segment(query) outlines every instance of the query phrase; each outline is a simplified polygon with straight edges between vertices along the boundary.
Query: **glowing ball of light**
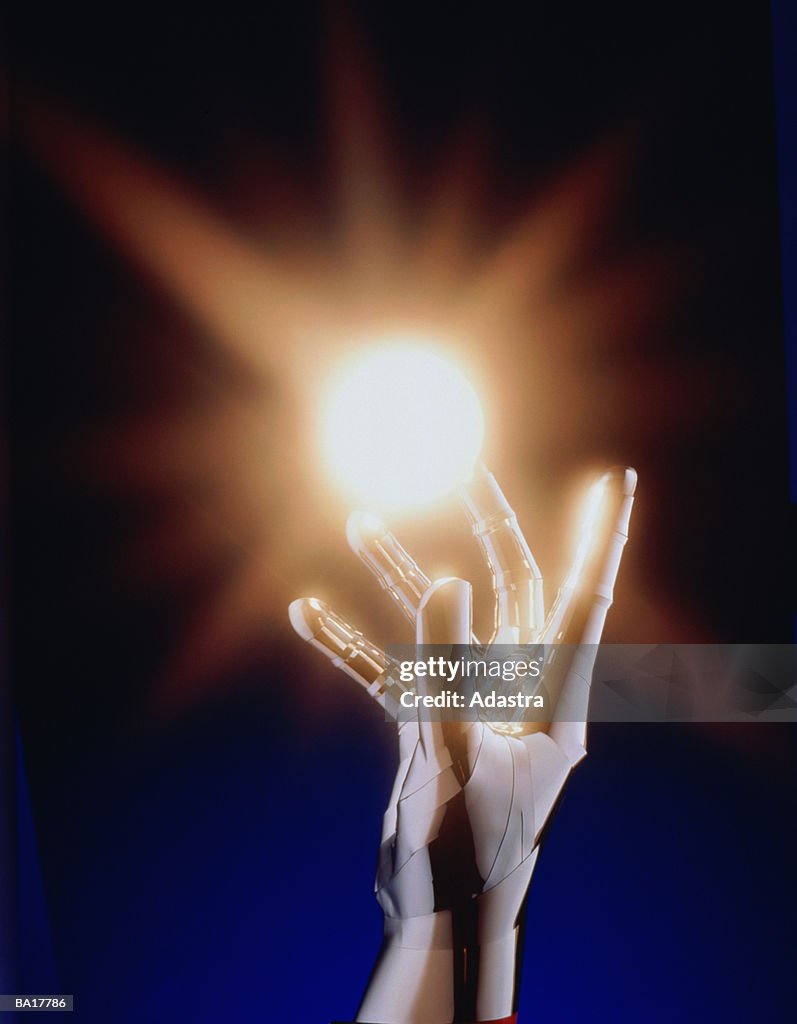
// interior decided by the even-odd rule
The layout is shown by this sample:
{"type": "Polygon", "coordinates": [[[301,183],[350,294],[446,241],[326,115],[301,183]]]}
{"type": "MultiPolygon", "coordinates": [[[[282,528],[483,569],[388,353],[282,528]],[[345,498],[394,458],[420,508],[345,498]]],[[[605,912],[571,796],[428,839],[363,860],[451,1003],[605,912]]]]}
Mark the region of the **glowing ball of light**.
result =
{"type": "Polygon", "coordinates": [[[321,433],[326,465],[352,501],[378,511],[417,507],[436,500],[470,476],[482,445],[484,429],[483,416],[478,397],[464,374],[454,365],[436,353],[416,345],[395,345],[369,350],[340,371],[332,381],[322,416],[321,433]]]}

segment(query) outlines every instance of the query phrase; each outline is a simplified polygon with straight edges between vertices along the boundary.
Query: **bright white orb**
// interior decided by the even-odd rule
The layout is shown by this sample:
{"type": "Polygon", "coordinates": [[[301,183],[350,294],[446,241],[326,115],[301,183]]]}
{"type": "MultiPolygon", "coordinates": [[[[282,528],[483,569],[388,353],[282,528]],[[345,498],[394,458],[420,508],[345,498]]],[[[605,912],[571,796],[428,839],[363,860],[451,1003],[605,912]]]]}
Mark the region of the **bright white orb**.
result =
{"type": "Polygon", "coordinates": [[[330,472],[352,500],[370,509],[387,511],[421,506],[439,498],[470,476],[483,443],[484,421],[478,397],[464,374],[446,359],[418,345],[398,344],[369,351],[342,369],[332,382],[321,420],[323,452],[330,472]]]}

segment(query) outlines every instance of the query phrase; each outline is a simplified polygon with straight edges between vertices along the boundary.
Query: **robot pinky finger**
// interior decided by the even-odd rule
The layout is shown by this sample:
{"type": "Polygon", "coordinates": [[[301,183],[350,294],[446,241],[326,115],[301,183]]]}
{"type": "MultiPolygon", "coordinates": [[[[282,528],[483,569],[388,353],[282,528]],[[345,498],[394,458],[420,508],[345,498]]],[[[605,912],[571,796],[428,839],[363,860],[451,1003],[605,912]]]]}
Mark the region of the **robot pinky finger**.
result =
{"type": "Polygon", "coordinates": [[[289,607],[289,615],[292,626],[299,636],[322,652],[329,660],[363,687],[383,707],[385,702],[384,693],[385,674],[388,663],[385,653],[323,602],[315,598],[302,598],[292,602],[289,607]]]}

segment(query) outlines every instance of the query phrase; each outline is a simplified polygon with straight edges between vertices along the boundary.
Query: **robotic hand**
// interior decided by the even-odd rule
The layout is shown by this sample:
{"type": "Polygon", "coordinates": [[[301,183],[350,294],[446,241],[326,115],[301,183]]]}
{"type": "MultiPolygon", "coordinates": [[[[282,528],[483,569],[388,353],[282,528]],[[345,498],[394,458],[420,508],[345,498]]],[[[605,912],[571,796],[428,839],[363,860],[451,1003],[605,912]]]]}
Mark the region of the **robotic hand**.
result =
{"type": "MultiPolygon", "coordinates": [[[[399,724],[399,765],[384,819],[375,890],[384,915],[384,942],[355,1019],[374,1024],[447,1024],[451,1022],[508,1022],[516,1020],[523,912],[543,829],[573,767],[585,754],[588,685],[627,534],[636,481],[633,469],[610,470],[590,493],[574,564],[545,620],[541,576],[512,511],[493,476],[481,466],[461,495],[493,576],[496,604],[493,644],[558,644],[555,673],[546,666],[542,678],[552,713],[548,724],[427,721],[422,715],[399,724]]],[[[350,545],[415,625],[417,643],[453,646],[471,644],[471,586],[451,577],[432,583],[376,517],[354,512],[346,529],[350,545]]],[[[387,657],[321,601],[306,598],[292,603],[289,614],[294,628],[383,704],[387,657]]]]}

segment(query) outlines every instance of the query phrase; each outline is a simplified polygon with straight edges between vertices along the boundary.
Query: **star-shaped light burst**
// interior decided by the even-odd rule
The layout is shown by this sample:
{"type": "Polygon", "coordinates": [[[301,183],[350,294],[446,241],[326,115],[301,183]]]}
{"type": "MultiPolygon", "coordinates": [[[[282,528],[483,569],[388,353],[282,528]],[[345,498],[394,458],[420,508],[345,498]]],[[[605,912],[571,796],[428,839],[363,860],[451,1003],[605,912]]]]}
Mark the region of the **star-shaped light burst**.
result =
{"type": "MultiPolygon", "coordinates": [[[[115,250],[180,306],[194,325],[197,352],[180,369],[191,382],[188,399],[97,427],[81,440],[83,465],[106,487],[147,502],[150,510],[124,556],[130,575],[142,584],[179,589],[190,610],[161,689],[171,701],[199,692],[272,631],[284,631],[287,600],[318,580],[318,555],[347,558],[338,536],[347,509],[330,494],[317,451],[318,413],[328,379],[371,347],[394,337],[427,338],[444,353],[454,354],[482,397],[493,450],[544,475],[554,452],[567,452],[597,422],[615,424],[639,410],[606,401],[605,381],[594,383],[594,352],[607,352],[647,324],[671,295],[674,278],[670,256],[638,251],[594,258],[626,175],[630,145],[623,132],[602,141],[538,194],[507,231],[490,233],[489,189],[480,177],[480,141],[455,140],[438,168],[437,181],[409,221],[388,162],[387,117],[377,105],[375,83],[350,48],[332,62],[329,172],[337,185],[338,203],[315,216],[293,203],[289,225],[274,211],[274,239],[267,226],[250,233],[224,220],[185,184],[82,116],[40,98],[30,102],[24,126],[28,143],[61,186],[115,250]]],[[[279,186],[274,172],[260,181],[253,203],[279,186]]],[[[682,390],[675,417],[695,396],[682,390]]],[[[624,390],[622,377],[611,382],[616,394],[624,390]]],[[[164,349],[163,362],[182,358],[164,349]]],[[[661,427],[647,417],[643,429],[661,427]]]]}

